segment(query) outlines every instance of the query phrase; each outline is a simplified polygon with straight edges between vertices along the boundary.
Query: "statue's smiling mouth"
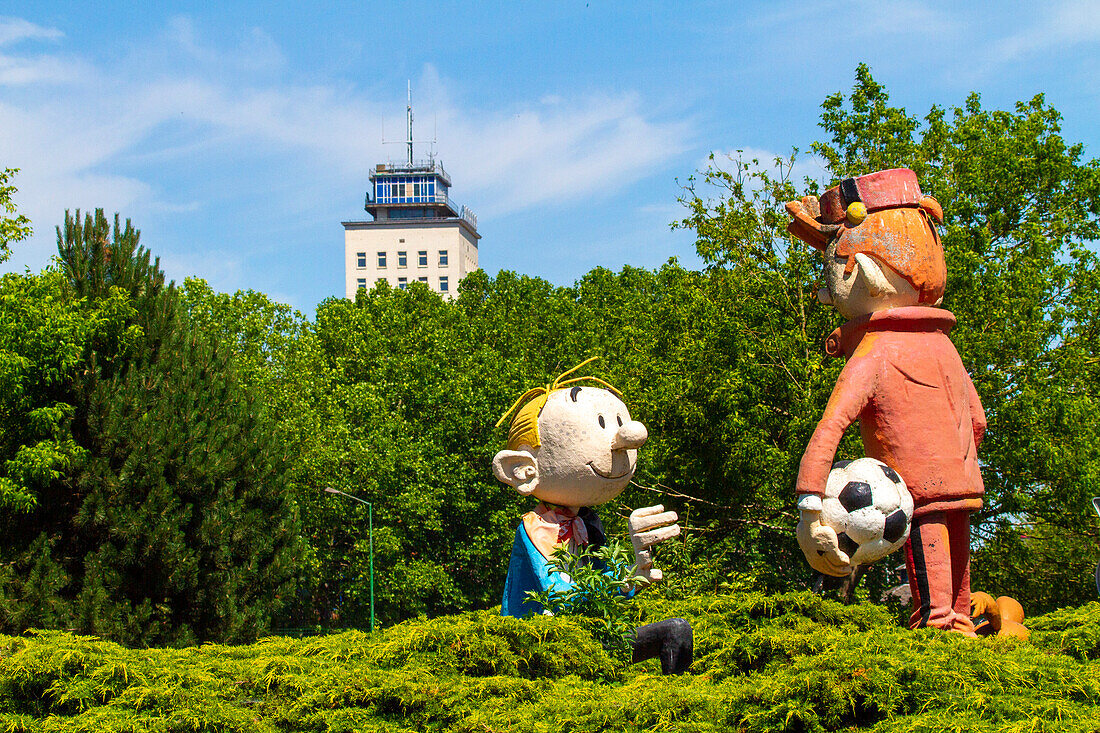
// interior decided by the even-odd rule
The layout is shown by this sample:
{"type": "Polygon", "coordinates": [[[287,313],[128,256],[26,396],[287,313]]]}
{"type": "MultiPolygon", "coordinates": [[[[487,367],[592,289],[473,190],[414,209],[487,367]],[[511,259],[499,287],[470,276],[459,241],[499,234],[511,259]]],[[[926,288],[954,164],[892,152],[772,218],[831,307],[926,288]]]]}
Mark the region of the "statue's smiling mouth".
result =
{"type": "Polygon", "coordinates": [[[630,471],[629,464],[627,470],[620,474],[616,475],[605,473],[600,470],[595,466],[593,461],[589,461],[587,465],[592,471],[593,473],[602,478],[607,479],[618,479],[629,475],[630,471]]]}

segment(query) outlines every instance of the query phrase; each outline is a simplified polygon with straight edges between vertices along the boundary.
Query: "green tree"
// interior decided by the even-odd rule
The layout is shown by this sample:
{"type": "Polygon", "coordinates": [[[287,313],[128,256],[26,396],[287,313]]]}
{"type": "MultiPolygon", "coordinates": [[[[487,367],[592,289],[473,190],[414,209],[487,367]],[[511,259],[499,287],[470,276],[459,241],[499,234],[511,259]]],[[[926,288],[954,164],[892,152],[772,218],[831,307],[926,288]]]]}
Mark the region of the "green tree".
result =
{"type": "Polygon", "coordinates": [[[193,327],[173,285],[168,283],[129,223],[110,226],[101,211],[81,219],[78,211],[58,232],[60,271],[4,282],[14,290],[0,304],[26,308],[28,295],[58,305],[38,322],[18,329],[8,341],[30,374],[11,417],[48,412],[37,433],[7,446],[17,459],[32,444],[54,450],[48,470],[19,474],[8,460],[8,477],[27,497],[22,515],[5,515],[0,600],[3,627],[15,631],[31,626],[67,626],[137,645],[253,638],[265,630],[290,591],[299,541],[295,516],[284,478],[284,456],[275,438],[274,424],[239,381],[230,348],[212,333],[193,327]]]}
{"type": "Polygon", "coordinates": [[[11,254],[10,247],[12,243],[20,241],[30,236],[32,232],[29,219],[25,216],[16,214],[17,209],[14,203],[13,198],[18,189],[10,183],[19,169],[7,168],[0,171],[0,230],[0,263],[8,260],[11,254]]]}
{"type": "Polygon", "coordinates": [[[627,594],[638,584],[644,583],[645,579],[633,575],[634,555],[629,544],[624,540],[613,540],[608,544],[594,550],[589,546],[582,546],[574,553],[565,545],[555,546],[549,565],[551,572],[563,574],[569,579],[566,591],[549,588],[543,591],[528,590],[525,598],[538,604],[553,616],[580,616],[593,619],[593,635],[611,655],[623,662],[630,663],[633,649],[632,645],[637,629],[634,619],[637,613],[632,607],[632,599],[627,594]]]}
{"type": "Polygon", "coordinates": [[[136,315],[129,298],[118,291],[94,302],[68,297],[64,276],[52,269],[37,276],[6,274],[0,282],[0,378],[0,449],[4,458],[0,479],[0,504],[10,513],[26,512],[34,509],[41,491],[77,466],[87,453],[74,439],[72,425],[81,399],[77,377],[89,371],[90,344],[117,352],[128,352],[139,333],[128,324],[136,315]]]}
{"type": "Polygon", "coordinates": [[[276,440],[286,458],[284,475],[291,500],[300,519],[303,553],[296,565],[297,592],[289,597],[278,623],[282,626],[313,626],[325,622],[343,624],[348,620],[333,617],[333,612],[340,604],[340,584],[335,580],[347,572],[347,559],[327,551],[336,535],[347,540],[340,552],[349,552],[357,540],[364,536],[353,513],[357,503],[347,507],[333,501],[332,495],[323,493],[325,486],[348,485],[339,475],[344,468],[347,428],[336,395],[333,372],[320,347],[316,329],[302,314],[253,290],[227,294],[214,292],[204,280],[187,278],[180,294],[192,327],[218,337],[233,353],[237,372],[245,388],[256,397],[256,406],[275,426],[276,440]]]}

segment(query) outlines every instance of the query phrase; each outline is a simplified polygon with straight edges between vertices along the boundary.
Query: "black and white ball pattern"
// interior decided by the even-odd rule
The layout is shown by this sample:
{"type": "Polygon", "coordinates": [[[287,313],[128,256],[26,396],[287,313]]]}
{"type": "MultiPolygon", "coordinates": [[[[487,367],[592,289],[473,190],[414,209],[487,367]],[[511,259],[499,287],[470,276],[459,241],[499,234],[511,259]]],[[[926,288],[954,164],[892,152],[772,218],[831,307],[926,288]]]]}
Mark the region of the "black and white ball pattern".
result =
{"type": "Polygon", "coordinates": [[[837,532],[840,549],[848,554],[853,564],[866,565],[875,562],[900,548],[908,538],[913,514],[913,500],[901,477],[887,465],[873,458],[863,458],[853,461],[840,461],[835,463],[829,475],[823,500],[823,521],[837,532]]]}

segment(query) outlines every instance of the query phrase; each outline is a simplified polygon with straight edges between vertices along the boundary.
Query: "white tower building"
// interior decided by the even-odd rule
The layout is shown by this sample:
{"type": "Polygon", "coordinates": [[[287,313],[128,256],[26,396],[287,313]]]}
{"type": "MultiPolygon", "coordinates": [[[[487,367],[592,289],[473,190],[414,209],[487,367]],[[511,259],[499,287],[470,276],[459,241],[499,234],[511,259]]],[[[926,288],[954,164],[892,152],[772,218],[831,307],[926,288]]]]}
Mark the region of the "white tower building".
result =
{"type": "Polygon", "coordinates": [[[459,207],[450,197],[451,179],[432,154],[427,160],[415,161],[413,153],[411,90],[407,111],[407,159],[403,162],[378,163],[370,177],[371,189],[366,195],[365,209],[374,219],[342,222],[345,232],[345,290],[347,298],[354,299],[357,289],[371,289],[377,281],[386,280],[392,287],[403,288],[418,281],[448,299],[455,297],[458,283],[466,274],[478,268],[478,239],[476,216],[464,206],[459,207]]]}

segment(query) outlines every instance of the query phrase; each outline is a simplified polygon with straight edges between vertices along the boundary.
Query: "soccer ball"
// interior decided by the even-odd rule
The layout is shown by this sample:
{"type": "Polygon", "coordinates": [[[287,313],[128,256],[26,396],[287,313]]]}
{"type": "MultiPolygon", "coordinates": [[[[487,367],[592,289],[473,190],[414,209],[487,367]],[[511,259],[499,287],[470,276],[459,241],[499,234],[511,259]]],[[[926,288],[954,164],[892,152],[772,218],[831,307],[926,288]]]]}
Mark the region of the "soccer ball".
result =
{"type": "Polygon", "coordinates": [[[890,554],[902,546],[909,535],[914,506],[913,500],[901,477],[887,465],[873,458],[863,458],[856,460],[835,462],[829,475],[823,499],[822,521],[837,532],[839,548],[848,555],[853,565],[868,565],[890,554]]]}

